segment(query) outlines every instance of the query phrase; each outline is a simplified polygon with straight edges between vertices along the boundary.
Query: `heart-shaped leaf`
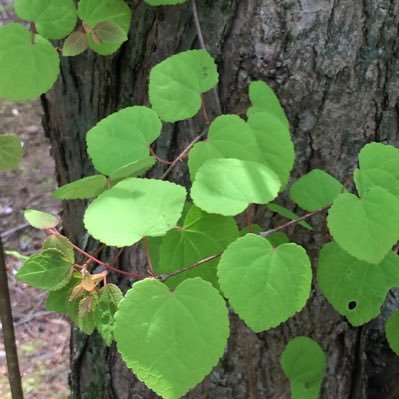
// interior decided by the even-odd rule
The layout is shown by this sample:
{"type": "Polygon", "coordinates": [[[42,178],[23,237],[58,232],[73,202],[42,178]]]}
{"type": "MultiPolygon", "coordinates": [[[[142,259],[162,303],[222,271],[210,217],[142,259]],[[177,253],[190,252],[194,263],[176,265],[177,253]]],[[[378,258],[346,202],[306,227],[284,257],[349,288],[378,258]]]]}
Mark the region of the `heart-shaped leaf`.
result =
{"type": "Polygon", "coordinates": [[[347,193],[342,194],[337,197],[329,211],[327,222],[331,233],[337,243],[346,251],[357,258],[367,262],[377,264],[381,262],[399,238],[399,201],[390,193],[384,189],[379,187],[374,187],[367,191],[361,199],[354,195],[347,193]]]}
{"type": "Polygon", "coordinates": [[[12,23],[7,25],[0,27],[0,97],[15,101],[33,99],[48,91],[52,87],[56,80],[59,73],[59,56],[56,50],[48,40],[36,34],[32,41],[32,34],[20,24],[12,23]]]}
{"type": "Polygon", "coordinates": [[[334,308],[341,314],[345,316],[353,326],[358,326],[363,324],[378,316],[380,308],[384,301],[388,290],[395,286],[399,286],[399,257],[391,251],[379,265],[371,264],[353,257],[339,247],[337,243],[333,242],[325,245],[321,251],[318,266],[317,281],[322,292],[334,308]]]}
{"type": "Polygon", "coordinates": [[[308,300],[310,293],[312,275],[311,264],[304,248],[294,243],[283,244],[274,249],[266,239],[253,234],[248,234],[231,243],[223,254],[218,267],[219,283],[222,291],[228,299],[234,310],[254,332],[260,332],[278,326],[303,308],[308,300]]]}
{"type": "Polygon", "coordinates": [[[16,167],[23,158],[23,152],[19,138],[13,134],[8,134],[6,135],[0,135],[0,170],[8,170],[16,167]]]}
{"type": "Polygon", "coordinates": [[[174,227],[179,219],[184,206],[186,191],[184,187],[169,182],[150,179],[129,178],[122,181],[103,193],[90,204],[86,211],[84,218],[84,224],[90,234],[100,241],[110,246],[124,247],[132,245],[146,236],[161,236],[174,227]]]}
{"type": "Polygon", "coordinates": [[[201,93],[208,91],[218,83],[218,74],[215,63],[211,56],[205,50],[192,50],[179,53],[168,58],[154,67],[150,73],[149,91],[150,101],[154,110],[155,110],[163,121],[172,122],[186,119],[195,115],[199,110],[201,106],[201,93]]]}
{"type": "Polygon", "coordinates": [[[291,399],[318,399],[320,394],[321,387],[325,372],[327,360],[325,354],[319,344],[313,340],[307,337],[296,337],[289,342],[283,352],[280,360],[282,368],[285,374],[290,379],[291,395],[291,399]]]}
{"type": "Polygon", "coordinates": [[[276,174],[269,168],[259,163],[234,159],[213,159],[205,162],[198,171],[191,190],[191,196],[195,204],[202,209],[209,213],[215,213],[227,216],[237,215],[246,209],[250,203],[265,204],[273,200],[278,194],[280,187],[280,182],[276,174]]]}
{"type": "Polygon", "coordinates": [[[59,221],[57,217],[53,215],[46,212],[39,211],[31,209],[24,210],[24,216],[30,225],[38,229],[47,229],[52,228],[58,225],[59,221]]]}
{"type": "Polygon", "coordinates": [[[22,19],[35,23],[36,30],[39,34],[48,39],[61,39],[67,36],[74,28],[77,22],[77,11],[73,0],[15,0],[14,5],[16,13],[22,19]]]}
{"type": "Polygon", "coordinates": [[[160,134],[162,126],[161,122],[155,112],[147,107],[139,106],[133,106],[121,110],[108,116],[102,120],[87,133],[86,139],[88,148],[88,152],[96,169],[107,176],[117,172],[117,170],[127,165],[136,161],[141,160],[149,154],[149,146],[160,134]]]}
{"type": "Polygon", "coordinates": [[[106,177],[101,175],[95,175],[80,179],[68,184],[64,185],[57,189],[53,192],[53,196],[58,199],[66,200],[81,199],[86,199],[98,196],[101,193],[106,189],[107,181],[106,177]]]}
{"type": "Polygon", "coordinates": [[[386,326],[386,336],[388,343],[394,353],[395,352],[399,357],[399,310],[391,315],[387,321],[386,326]]]}
{"type": "Polygon", "coordinates": [[[167,286],[154,279],[146,279],[134,284],[120,303],[115,318],[114,336],[117,343],[117,347],[128,367],[132,369],[139,379],[164,399],[179,399],[202,380],[212,369],[223,354],[229,333],[228,312],[224,301],[217,291],[210,283],[198,278],[184,280],[172,293],[167,286]]]}

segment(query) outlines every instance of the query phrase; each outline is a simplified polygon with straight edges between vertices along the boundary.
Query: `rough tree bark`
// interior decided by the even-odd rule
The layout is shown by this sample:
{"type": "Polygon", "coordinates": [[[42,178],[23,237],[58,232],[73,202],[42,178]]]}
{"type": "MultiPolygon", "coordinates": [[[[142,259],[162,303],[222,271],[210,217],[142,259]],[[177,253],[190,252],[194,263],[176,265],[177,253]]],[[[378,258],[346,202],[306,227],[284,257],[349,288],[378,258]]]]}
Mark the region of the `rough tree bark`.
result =
{"type": "MultiPolygon", "coordinates": [[[[399,63],[398,25],[399,0],[200,0],[198,6],[207,47],[218,61],[220,76],[219,92],[224,113],[241,113],[248,106],[247,85],[253,79],[265,80],[276,89],[289,117],[297,155],[294,178],[315,167],[325,169],[344,181],[355,167],[358,151],[366,142],[377,141],[399,145],[398,123],[399,63]]],[[[314,287],[312,298],[304,310],[279,328],[257,335],[251,332],[236,317],[232,316],[232,331],[228,350],[219,365],[204,382],[185,397],[228,399],[289,398],[289,384],[279,368],[279,355],[288,340],[297,335],[308,335],[317,340],[328,353],[328,369],[321,397],[325,399],[368,398],[386,399],[399,397],[399,364],[387,347],[383,333],[383,323],[386,317],[398,304],[399,297],[391,293],[384,308],[382,317],[362,328],[354,329],[334,311],[314,287]]],[[[148,75],[150,67],[175,52],[198,47],[197,36],[193,23],[190,4],[153,9],[139,0],[131,2],[134,15],[129,41],[118,54],[110,57],[99,57],[90,52],[72,59],[63,59],[61,76],[53,90],[43,99],[45,127],[52,143],[59,183],[64,184],[91,173],[92,167],[85,151],[85,133],[101,118],[125,106],[148,103],[147,92],[148,75]]],[[[93,398],[147,399],[157,397],[145,388],[126,368],[113,347],[108,350],[97,336],[87,337],[75,331],[72,342],[72,386],[74,399],[93,398]]],[[[185,122],[166,126],[164,136],[156,143],[159,156],[171,159],[198,133],[200,127],[185,122]]],[[[82,243],[83,231],[82,224],[83,202],[70,202],[64,205],[64,229],[71,238],[82,243]]],[[[313,259],[317,259],[317,249],[326,238],[322,227],[323,217],[313,219],[321,232],[311,238],[306,232],[294,237],[309,248],[313,259]]],[[[133,270],[140,267],[142,261],[134,249],[122,262],[133,270]]],[[[186,168],[182,165],[169,178],[187,184],[186,168]]],[[[213,99],[211,95],[207,97],[208,107],[215,110],[213,99]]],[[[265,226],[269,221],[266,214],[261,222],[265,226]]],[[[153,174],[160,177],[161,170],[159,166],[153,174]]],[[[122,281],[125,288],[130,282],[122,281]]]]}

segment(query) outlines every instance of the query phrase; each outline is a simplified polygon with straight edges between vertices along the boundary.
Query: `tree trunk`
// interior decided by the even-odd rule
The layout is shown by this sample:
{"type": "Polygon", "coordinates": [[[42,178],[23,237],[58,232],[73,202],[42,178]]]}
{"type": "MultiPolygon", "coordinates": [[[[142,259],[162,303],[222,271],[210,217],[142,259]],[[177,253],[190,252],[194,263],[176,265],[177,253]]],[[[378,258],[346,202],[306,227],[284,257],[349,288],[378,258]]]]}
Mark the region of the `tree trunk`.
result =
{"type": "MultiPolygon", "coordinates": [[[[198,0],[199,12],[207,47],[218,63],[220,75],[219,92],[224,113],[242,113],[248,105],[247,86],[251,80],[264,80],[276,89],[290,120],[297,156],[293,179],[313,168],[322,168],[344,181],[356,166],[358,152],[366,142],[377,141],[399,145],[398,123],[399,63],[398,25],[399,0],[198,0]]],[[[217,367],[187,398],[248,399],[289,399],[289,384],[279,367],[279,357],[288,339],[298,335],[307,335],[317,340],[328,354],[328,367],[321,397],[325,399],[368,398],[386,399],[399,397],[399,362],[387,347],[382,325],[386,317],[398,304],[398,297],[391,293],[380,318],[361,328],[354,329],[334,311],[315,287],[305,309],[280,327],[261,334],[253,334],[236,316],[232,316],[232,331],[227,352],[217,367]]],[[[55,87],[43,100],[46,130],[51,140],[59,184],[64,184],[92,173],[92,168],[85,149],[85,137],[87,130],[103,117],[128,105],[148,103],[147,86],[150,67],[174,53],[199,46],[189,3],[172,7],[151,8],[141,1],[132,1],[133,21],[129,40],[119,53],[110,57],[101,57],[89,52],[76,58],[63,58],[61,76],[55,87]]],[[[93,398],[148,399],[158,397],[136,380],[120,359],[114,346],[107,349],[97,334],[88,338],[75,330],[72,339],[72,395],[74,399],[93,398]]],[[[166,125],[162,136],[157,144],[157,154],[171,160],[200,131],[196,124],[182,123],[166,125]]],[[[71,238],[89,247],[94,244],[89,240],[81,241],[85,231],[82,226],[84,202],[72,201],[64,205],[64,229],[71,238]]],[[[312,220],[322,233],[293,235],[296,240],[306,246],[315,261],[320,246],[325,240],[324,217],[316,217],[312,220]]],[[[122,262],[132,270],[137,270],[143,262],[134,249],[122,262]]],[[[187,168],[183,164],[168,178],[187,184],[187,168]]],[[[216,110],[211,93],[207,98],[209,110],[216,110]]],[[[160,177],[163,168],[158,166],[153,175],[160,177]]],[[[266,214],[261,221],[264,227],[270,222],[266,214]]],[[[130,283],[124,279],[121,283],[126,289],[130,283]]]]}

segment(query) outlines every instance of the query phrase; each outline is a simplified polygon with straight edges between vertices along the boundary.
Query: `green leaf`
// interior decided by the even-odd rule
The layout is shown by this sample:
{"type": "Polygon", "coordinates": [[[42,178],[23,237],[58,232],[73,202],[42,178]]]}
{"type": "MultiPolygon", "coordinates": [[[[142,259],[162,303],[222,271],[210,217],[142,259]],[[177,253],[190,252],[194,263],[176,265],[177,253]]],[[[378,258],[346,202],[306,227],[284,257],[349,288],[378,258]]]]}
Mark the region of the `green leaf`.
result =
{"type": "Polygon", "coordinates": [[[276,117],[266,112],[256,112],[250,114],[248,120],[248,124],[252,129],[257,141],[259,149],[263,158],[263,162],[273,170],[278,176],[282,184],[281,189],[285,187],[288,181],[289,175],[294,165],[295,153],[289,130],[287,126],[276,117]]]}
{"type": "Polygon", "coordinates": [[[333,203],[335,199],[339,196],[342,191],[343,186],[337,179],[325,172],[318,169],[314,169],[300,178],[291,186],[290,193],[291,199],[303,209],[310,211],[314,211],[329,205],[333,203]]]}
{"type": "Polygon", "coordinates": [[[391,251],[379,265],[371,264],[353,257],[339,247],[337,243],[333,242],[325,245],[321,251],[318,266],[317,282],[322,292],[334,308],[341,314],[345,316],[353,326],[359,326],[378,316],[380,312],[380,308],[384,301],[388,290],[395,286],[399,286],[399,257],[391,251]]]}
{"type": "Polygon", "coordinates": [[[99,294],[99,299],[98,303],[94,312],[94,320],[97,328],[107,345],[110,346],[113,340],[113,331],[115,322],[114,317],[118,307],[119,302],[122,300],[123,296],[122,292],[116,285],[112,284],[108,284],[100,289],[99,294]]]}
{"type": "Polygon", "coordinates": [[[28,284],[33,287],[51,291],[60,289],[67,284],[70,279],[73,270],[72,265],[62,252],[56,249],[46,249],[41,253],[33,255],[27,260],[24,263],[17,273],[16,276],[19,280],[28,284]]]}
{"type": "Polygon", "coordinates": [[[23,156],[23,151],[21,145],[20,139],[16,135],[12,134],[8,134],[4,135],[0,135],[0,170],[7,170],[15,168],[22,160],[23,156]]]}
{"type": "Polygon", "coordinates": [[[44,37],[48,39],[61,39],[67,36],[75,28],[77,21],[77,11],[75,6],[73,0],[15,0],[14,5],[16,13],[19,17],[30,22],[34,22],[37,32],[44,37]]]}
{"type": "Polygon", "coordinates": [[[53,228],[59,224],[59,219],[55,216],[46,212],[39,211],[31,209],[24,210],[24,216],[30,225],[38,229],[46,229],[53,228]]]}
{"type": "Polygon", "coordinates": [[[149,154],[149,145],[160,136],[162,125],[156,113],[152,110],[143,106],[133,106],[121,110],[106,117],[89,130],[86,138],[89,156],[90,156],[96,169],[107,176],[117,172],[120,168],[124,167],[128,164],[141,160],[149,154]]]}
{"type": "Polygon", "coordinates": [[[280,360],[282,369],[290,381],[291,393],[291,399],[318,399],[320,394],[321,387],[324,377],[327,361],[326,356],[319,344],[313,340],[307,337],[296,337],[289,342],[283,352],[280,360]]]}
{"type": "Polygon", "coordinates": [[[146,3],[152,6],[173,5],[175,5],[184,3],[188,0],[145,0],[146,3]]]}
{"type": "MultiPolygon", "coordinates": [[[[132,14],[128,5],[122,0],[80,0],[78,7],[78,14],[84,23],[93,29],[101,22],[106,21],[111,22],[119,26],[127,36],[130,27],[132,14]]],[[[90,48],[102,55],[108,55],[113,53],[120,47],[124,40],[114,44],[96,43],[89,33],[88,38],[88,43],[90,48]]]]}
{"type": "Polygon", "coordinates": [[[145,173],[154,165],[156,161],[155,157],[151,156],[146,157],[141,159],[133,162],[129,164],[125,165],[120,168],[116,170],[110,175],[110,179],[112,182],[114,184],[128,177],[136,177],[145,173]]]}
{"type": "Polygon", "coordinates": [[[234,159],[214,159],[206,161],[197,173],[196,177],[191,190],[191,196],[195,204],[202,209],[209,213],[215,213],[227,216],[232,216],[240,213],[245,210],[250,203],[265,204],[273,200],[278,194],[280,187],[280,182],[276,174],[270,169],[262,164],[234,159]]]}
{"type": "Polygon", "coordinates": [[[87,37],[85,33],[81,31],[77,31],[72,33],[68,36],[64,42],[62,52],[62,56],[75,56],[80,54],[84,52],[88,47],[88,42],[87,37]]]}
{"type": "Polygon", "coordinates": [[[98,196],[101,193],[106,189],[107,184],[107,180],[105,176],[101,175],[95,175],[80,179],[68,184],[64,185],[57,189],[53,192],[53,196],[58,199],[65,200],[82,199],[86,199],[98,196]]]}
{"type": "Polygon", "coordinates": [[[66,237],[52,235],[47,238],[43,243],[42,249],[44,250],[49,249],[56,249],[63,253],[64,257],[72,264],[76,263],[75,262],[74,250],[73,245],[66,237]]]}
{"type": "Polygon", "coordinates": [[[274,232],[267,236],[266,238],[272,245],[275,248],[283,244],[288,243],[289,243],[289,239],[287,235],[281,232],[274,232]]]}
{"type": "Polygon", "coordinates": [[[252,130],[245,121],[236,115],[223,115],[216,118],[210,126],[207,141],[196,143],[189,153],[189,157],[188,164],[192,182],[198,170],[207,160],[221,158],[233,158],[242,160],[260,162],[262,157],[258,148],[257,142],[252,130]]]}
{"type": "MultiPolygon", "coordinates": [[[[219,215],[208,214],[193,205],[185,219],[184,225],[181,229],[169,231],[163,239],[160,249],[160,258],[159,265],[155,270],[160,274],[166,274],[183,268],[189,266],[210,256],[223,252],[231,242],[238,238],[238,230],[235,220],[231,217],[227,217],[219,215]]],[[[181,273],[166,280],[166,284],[170,287],[174,288],[185,279],[198,276],[210,282],[218,289],[216,272],[219,259],[215,259],[186,272],[181,273]]]]}
{"type": "Polygon", "coordinates": [[[101,43],[106,44],[120,44],[127,40],[127,35],[125,31],[117,24],[111,21],[101,21],[95,26],[93,30],[93,34],[97,35],[97,36],[101,43]]]}
{"type": "Polygon", "coordinates": [[[134,284],[120,303],[115,318],[114,334],[118,349],[127,365],[146,385],[164,399],[179,399],[201,381],[210,372],[224,352],[229,332],[228,312],[224,301],[217,291],[210,283],[198,278],[186,280],[178,286],[174,292],[170,291],[167,286],[154,279],[146,279],[134,284]]]}
{"type": "Polygon", "coordinates": [[[270,114],[278,119],[288,128],[289,124],[288,120],[282,107],[279,100],[274,92],[265,82],[261,81],[255,81],[250,83],[249,88],[249,98],[253,106],[249,108],[246,115],[250,116],[254,113],[259,112],[266,112],[270,114]]]}
{"type": "Polygon", "coordinates": [[[329,211],[327,222],[330,231],[335,241],[347,252],[359,259],[367,262],[376,264],[380,263],[399,238],[399,202],[394,196],[384,189],[377,187],[373,187],[360,199],[355,195],[347,193],[341,194],[334,202],[329,211]]]}
{"type": "Polygon", "coordinates": [[[16,23],[13,23],[0,27],[0,97],[14,101],[34,99],[46,92],[51,88],[57,79],[59,72],[59,56],[56,50],[49,41],[38,35],[35,35],[32,41],[32,34],[25,28],[21,25],[16,23]]]}
{"type": "Polygon", "coordinates": [[[149,91],[150,101],[154,110],[155,110],[163,121],[170,122],[174,122],[192,117],[198,112],[201,107],[201,98],[200,94],[210,90],[218,83],[218,72],[213,58],[204,50],[190,50],[173,55],[155,66],[150,73],[149,91]]]}
{"type": "Polygon", "coordinates": [[[387,321],[386,326],[386,337],[389,345],[393,352],[395,352],[399,357],[399,310],[391,315],[387,321]]]}
{"type": "Polygon", "coordinates": [[[132,245],[146,236],[154,237],[163,235],[175,226],[182,212],[186,195],[186,191],[184,187],[169,182],[150,179],[129,178],[122,181],[103,193],[90,204],[84,216],[84,223],[89,233],[98,240],[110,246],[124,247],[132,245]]]}
{"type": "Polygon", "coordinates": [[[311,264],[304,248],[294,243],[283,244],[274,249],[266,239],[253,234],[247,234],[230,245],[223,254],[218,267],[218,274],[220,287],[234,310],[254,332],[260,332],[277,326],[291,317],[305,306],[310,294],[312,275],[311,264]]]}
{"type": "MultiPolygon", "coordinates": [[[[280,205],[273,203],[267,205],[267,208],[271,211],[276,213],[290,220],[294,220],[298,218],[298,215],[290,210],[280,205]]],[[[303,227],[309,230],[313,230],[312,226],[306,222],[301,220],[298,224],[303,227]]]]}

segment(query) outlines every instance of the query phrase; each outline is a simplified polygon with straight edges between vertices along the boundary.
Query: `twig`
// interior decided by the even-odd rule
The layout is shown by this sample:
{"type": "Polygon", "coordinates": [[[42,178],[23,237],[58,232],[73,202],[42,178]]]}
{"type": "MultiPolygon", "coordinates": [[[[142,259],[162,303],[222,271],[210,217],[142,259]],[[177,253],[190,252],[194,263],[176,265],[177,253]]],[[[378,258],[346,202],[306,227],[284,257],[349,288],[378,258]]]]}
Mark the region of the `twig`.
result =
{"type": "Polygon", "coordinates": [[[29,226],[29,223],[24,223],[20,225],[6,231],[1,234],[1,238],[4,240],[8,239],[7,238],[20,230],[21,230],[29,226]]]}
{"type": "Polygon", "coordinates": [[[148,266],[148,270],[152,277],[157,277],[157,275],[154,270],[153,267],[150,253],[148,240],[146,236],[144,236],[143,239],[143,244],[145,248],[145,250],[148,266]]]}
{"type": "Polygon", "coordinates": [[[150,147],[150,151],[151,153],[156,159],[158,161],[161,163],[165,164],[170,165],[174,162],[172,161],[168,161],[161,158],[156,154],[154,150],[150,147]]]}
{"type": "Polygon", "coordinates": [[[288,222],[269,230],[262,232],[259,233],[260,236],[265,237],[266,237],[273,233],[284,229],[290,226],[298,223],[322,212],[330,208],[330,205],[327,206],[322,208],[311,212],[304,215],[288,222]]]}

